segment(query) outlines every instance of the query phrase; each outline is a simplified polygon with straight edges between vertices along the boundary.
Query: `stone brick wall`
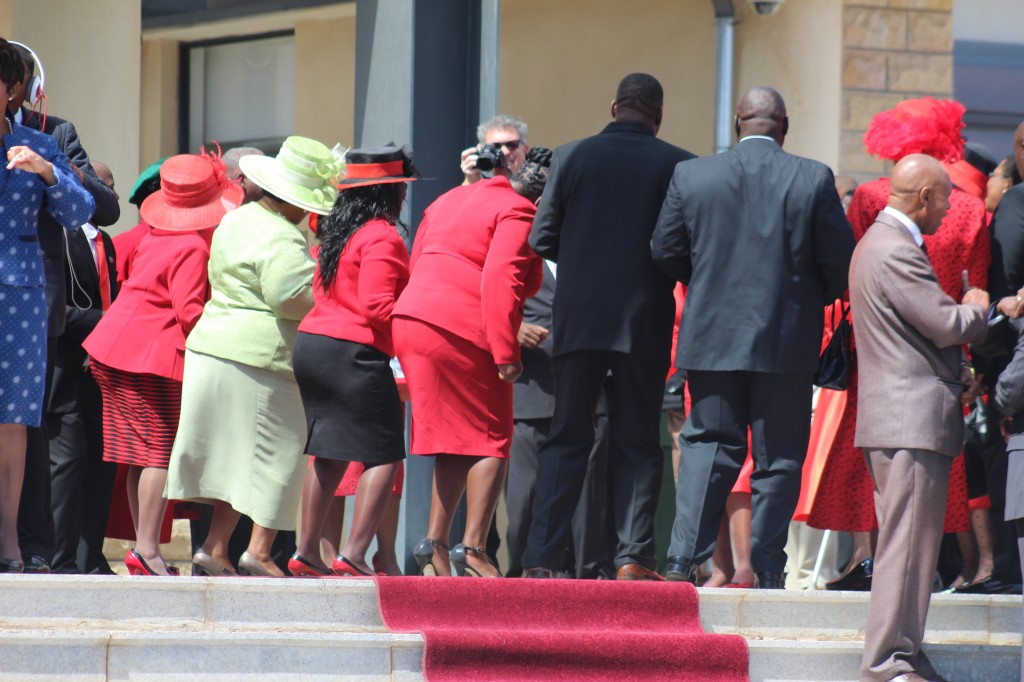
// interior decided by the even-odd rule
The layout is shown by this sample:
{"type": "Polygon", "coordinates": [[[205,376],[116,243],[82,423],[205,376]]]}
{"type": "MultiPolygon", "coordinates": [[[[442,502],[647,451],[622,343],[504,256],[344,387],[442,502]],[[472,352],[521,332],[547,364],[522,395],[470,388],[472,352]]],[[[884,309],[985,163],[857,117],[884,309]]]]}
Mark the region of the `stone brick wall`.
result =
{"type": "Polygon", "coordinates": [[[893,106],[904,99],[928,95],[944,98],[951,97],[953,86],[953,50],[952,0],[843,0],[843,23],[842,104],[840,154],[840,172],[851,175],[860,181],[872,179],[886,173],[888,164],[868,155],[863,146],[863,135],[873,115],[893,106]]]}

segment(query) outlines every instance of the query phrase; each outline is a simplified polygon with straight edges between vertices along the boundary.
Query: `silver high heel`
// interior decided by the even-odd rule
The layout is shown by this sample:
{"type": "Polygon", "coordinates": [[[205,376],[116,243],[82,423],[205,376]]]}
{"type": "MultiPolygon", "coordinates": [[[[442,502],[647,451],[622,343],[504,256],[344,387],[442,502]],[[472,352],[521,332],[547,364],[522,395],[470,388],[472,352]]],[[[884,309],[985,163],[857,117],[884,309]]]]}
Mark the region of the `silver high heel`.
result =
{"type": "Polygon", "coordinates": [[[414,550],[413,555],[418,565],[420,574],[424,576],[438,576],[442,574],[433,563],[434,548],[439,547],[449,551],[448,545],[428,537],[423,539],[414,550]]]}

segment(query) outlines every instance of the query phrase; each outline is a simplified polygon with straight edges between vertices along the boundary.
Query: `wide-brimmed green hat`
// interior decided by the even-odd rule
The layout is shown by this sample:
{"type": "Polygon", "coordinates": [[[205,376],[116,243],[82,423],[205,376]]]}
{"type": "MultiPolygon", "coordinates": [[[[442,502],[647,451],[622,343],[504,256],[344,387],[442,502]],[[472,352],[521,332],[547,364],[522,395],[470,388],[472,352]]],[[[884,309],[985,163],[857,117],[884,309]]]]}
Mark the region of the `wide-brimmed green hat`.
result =
{"type": "Polygon", "coordinates": [[[322,215],[330,213],[337,196],[337,190],[332,183],[340,174],[344,167],[340,159],[322,143],[306,137],[290,136],[284,142],[276,157],[249,155],[239,159],[239,167],[242,173],[265,191],[288,203],[307,211],[322,215]]]}

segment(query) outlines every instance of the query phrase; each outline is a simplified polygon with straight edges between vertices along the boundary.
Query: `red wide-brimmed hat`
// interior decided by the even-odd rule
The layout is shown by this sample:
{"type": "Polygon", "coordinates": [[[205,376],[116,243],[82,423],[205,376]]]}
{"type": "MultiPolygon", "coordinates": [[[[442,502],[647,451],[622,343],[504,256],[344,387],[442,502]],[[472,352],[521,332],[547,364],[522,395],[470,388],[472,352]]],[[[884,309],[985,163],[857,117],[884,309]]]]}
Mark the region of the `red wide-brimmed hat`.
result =
{"type": "Polygon", "coordinates": [[[365,149],[350,149],[345,154],[345,173],[338,185],[339,190],[372,185],[415,181],[419,174],[412,162],[412,147],[408,144],[398,147],[392,143],[382,147],[365,149]]]}
{"type": "Polygon", "coordinates": [[[140,208],[141,218],[153,228],[174,231],[185,231],[209,229],[217,226],[224,215],[240,205],[245,195],[241,187],[227,179],[224,165],[217,156],[209,154],[200,155],[183,154],[170,157],[160,167],[160,179],[161,189],[147,197],[140,208]]]}

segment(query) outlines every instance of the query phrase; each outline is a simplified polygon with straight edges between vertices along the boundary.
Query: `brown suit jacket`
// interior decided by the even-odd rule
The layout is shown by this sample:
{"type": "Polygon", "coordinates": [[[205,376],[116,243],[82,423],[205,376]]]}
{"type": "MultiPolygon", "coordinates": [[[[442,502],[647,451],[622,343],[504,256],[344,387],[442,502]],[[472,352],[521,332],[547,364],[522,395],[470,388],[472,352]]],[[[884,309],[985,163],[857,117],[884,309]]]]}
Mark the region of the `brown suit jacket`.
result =
{"type": "Polygon", "coordinates": [[[959,305],[941,290],[926,254],[914,241],[908,230],[894,217],[881,213],[854,250],[850,271],[850,295],[859,377],[858,416],[854,445],[863,448],[923,449],[953,457],[963,449],[962,407],[959,398],[965,386],[960,382],[961,344],[982,340],[987,330],[987,314],[974,305],[959,305]]]}

